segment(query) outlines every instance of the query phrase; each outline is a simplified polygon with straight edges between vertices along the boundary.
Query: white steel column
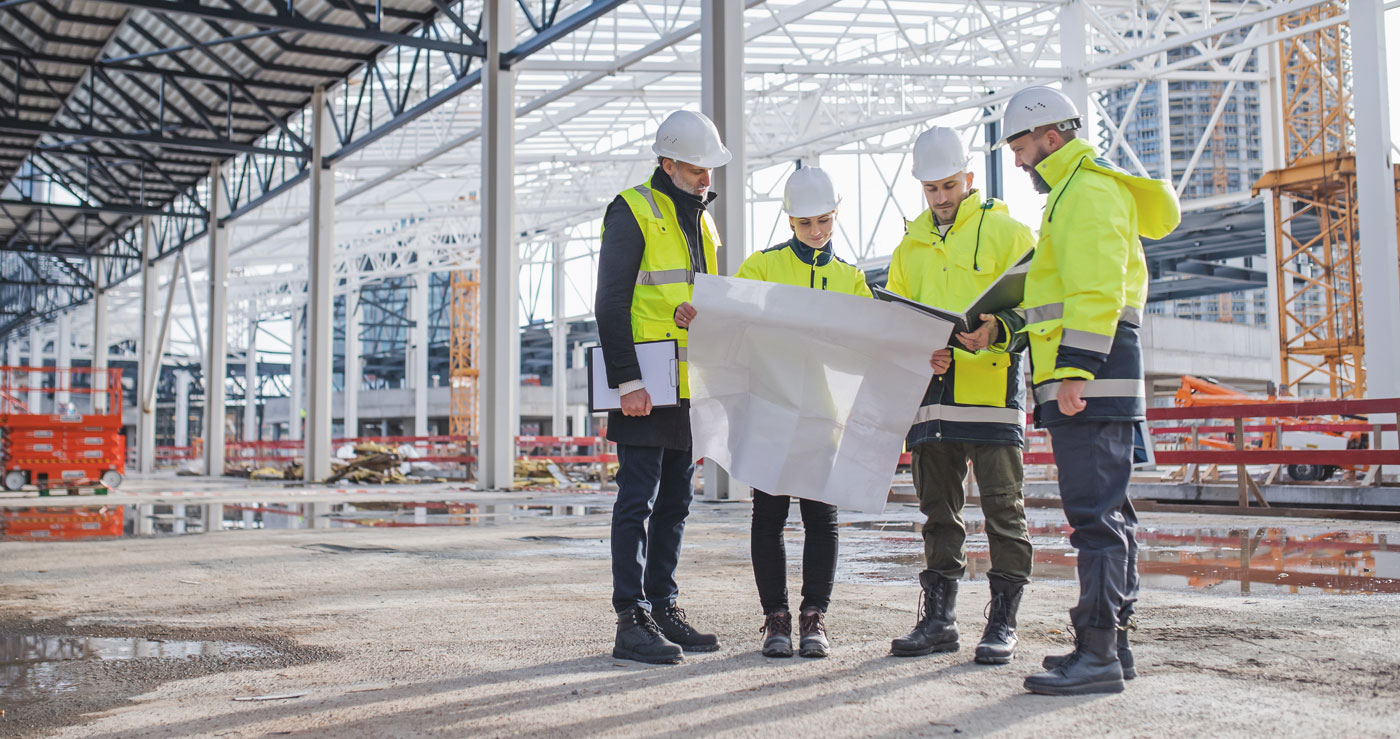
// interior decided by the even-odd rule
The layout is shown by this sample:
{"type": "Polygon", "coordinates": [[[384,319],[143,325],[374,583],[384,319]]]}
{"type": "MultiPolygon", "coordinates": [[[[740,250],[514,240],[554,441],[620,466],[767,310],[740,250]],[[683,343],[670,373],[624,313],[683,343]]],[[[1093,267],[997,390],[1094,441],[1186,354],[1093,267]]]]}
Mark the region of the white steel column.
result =
{"type": "Polygon", "coordinates": [[[204,422],[205,474],[218,477],[224,474],[225,448],[226,383],[228,338],[227,305],[229,253],[228,228],[219,221],[229,212],[228,195],[223,186],[220,168],[217,163],[210,167],[210,199],[208,233],[210,254],[208,266],[209,286],[207,349],[205,355],[204,379],[205,391],[204,422]]]}
{"type": "Polygon", "coordinates": [[[569,324],[565,319],[565,258],[566,242],[560,240],[553,245],[552,304],[553,321],[552,337],[552,434],[556,436],[567,436],[567,388],[566,355],[569,324]]]}
{"type": "Polygon", "coordinates": [[[302,416],[304,379],[305,375],[303,329],[305,308],[300,306],[291,310],[291,347],[289,393],[289,439],[300,441],[303,437],[302,416]]]}
{"type": "Polygon", "coordinates": [[[258,380],[256,339],[258,328],[258,321],[249,319],[245,359],[245,409],[243,421],[243,438],[245,442],[258,440],[259,434],[259,425],[257,412],[258,400],[258,380]]]}
{"type": "MultiPolygon", "coordinates": [[[[1282,137],[1278,128],[1282,119],[1282,85],[1279,77],[1277,43],[1271,43],[1258,48],[1259,68],[1268,78],[1260,84],[1260,135],[1262,172],[1267,173],[1282,167],[1285,161],[1282,137]]],[[[1265,229],[1266,261],[1265,272],[1267,277],[1266,296],[1267,325],[1272,336],[1280,336],[1279,279],[1276,258],[1280,237],[1276,222],[1276,206],[1272,192],[1263,196],[1265,229]]],[[[1282,348],[1280,340],[1270,341],[1270,360],[1269,379],[1277,388],[1282,380],[1282,348]]]]}
{"type": "MultiPolygon", "coordinates": [[[[91,340],[92,354],[91,358],[93,395],[92,410],[94,414],[105,414],[109,412],[106,392],[108,388],[107,380],[109,335],[108,324],[108,313],[109,307],[105,274],[103,268],[103,257],[94,257],[97,277],[94,289],[93,308],[93,332],[91,340]]],[[[111,412],[120,413],[122,409],[118,408],[111,412]]]]}
{"type": "Polygon", "coordinates": [[[345,325],[343,386],[343,437],[357,437],[359,424],[358,409],[358,393],[362,378],[360,335],[361,330],[360,317],[360,297],[359,286],[354,286],[345,294],[345,325]]]}
{"type": "Polygon", "coordinates": [[[481,275],[480,300],[482,341],[480,398],[481,418],[478,437],[478,484],[481,489],[509,489],[513,483],[514,438],[518,431],[519,324],[517,318],[518,273],[513,223],[514,145],[514,83],[512,73],[501,68],[500,56],[514,45],[514,2],[510,0],[486,0],[482,24],[488,50],[483,69],[482,161],[483,225],[480,252],[481,275]]]}
{"type": "MultiPolygon", "coordinates": [[[[40,388],[43,381],[43,372],[30,371],[28,380],[29,390],[27,404],[31,413],[43,413],[45,410],[43,402],[43,394],[40,388]]],[[[29,352],[28,367],[44,367],[42,355],[44,346],[43,333],[39,324],[31,326],[29,333],[29,352]]]]}
{"type": "MultiPolygon", "coordinates": [[[[747,178],[744,133],[743,13],[745,4],[728,0],[703,0],[701,22],[702,44],[702,110],[717,126],[721,139],[734,156],[729,164],[713,171],[713,187],[718,197],[711,206],[722,244],[718,254],[718,273],[724,275],[735,275],[745,256],[746,230],[744,202],[747,178]]],[[[713,501],[747,497],[748,493],[715,464],[707,461],[704,470],[704,497],[713,501]]]]}
{"type": "Polygon", "coordinates": [[[1395,187],[1389,114],[1384,3],[1379,0],[1353,0],[1349,3],[1355,125],[1362,289],[1365,335],[1366,396],[1376,398],[1400,398],[1400,339],[1392,328],[1396,316],[1400,316],[1400,254],[1397,250],[1395,187]]]}
{"type": "Polygon", "coordinates": [[[72,366],[72,317],[70,312],[65,311],[58,314],[55,344],[55,412],[67,412],[67,406],[71,399],[70,390],[72,386],[71,370],[72,366]]]}
{"type": "Polygon", "coordinates": [[[1062,89],[1082,115],[1083,127],[1079,133],[1080,137],[1097,146],[1097,139],[1091,126],[1093,116],[1089,99],[1088,82],[1083,70],[1086,62],[1087,44],[1087,22],[1084,0],[1068,0],[1060,11],[1059,24],[1059,38],[1061,45],[1061,63],[1065,78],[1062,84],[1062,89]]]}
{"type": "Polygon", "coordinates": [[[155,422],[154,406],[147,408],[142,399],[152,396],[150,384],[159,381],[159,372],[152,372],[152,367],[159,367],[158,330],[158,281],[159,271],[156,262],[156,248],[152,217],[145,217],[142,221],[141,319],[140,356],[137,367],[137,458],[138,470],[143,473],[154,472],[155,422]]]}
{"type": "Polygon", "coordinates": [[[188,370],[180,369],[174,371],[176,398],[175,402],[174,445],[178,447],[189,447],[190,386],[192,382],[192,375],[188,370]]]}
{"type": "Polygon", "coordinates": [[[415,276],[416,283],[411,294],[411,320],[415,323],[410,332],[412,361],[408,362],[409,374],[409,385],[413,388],[414,406],[414,436],[428,436],[428,389],[430,381],[428,356],[429,340],[429,296],[430,272],[415,276]]]}
{"type": "Polygon", "coordinates": [[[331,378],[333,369],[333,295],[332,288],[333,254],[334,181],[332,168],[321,159],[327,148],[335,143],[324,100],[325,88],[317,88],[312,96],[313,128],[311,168],[311,214],[309,232],[309,266],[307,304],[307,421],[304,471],[306,480],[311,482],[323,480],[331,474],[331,378]]]}

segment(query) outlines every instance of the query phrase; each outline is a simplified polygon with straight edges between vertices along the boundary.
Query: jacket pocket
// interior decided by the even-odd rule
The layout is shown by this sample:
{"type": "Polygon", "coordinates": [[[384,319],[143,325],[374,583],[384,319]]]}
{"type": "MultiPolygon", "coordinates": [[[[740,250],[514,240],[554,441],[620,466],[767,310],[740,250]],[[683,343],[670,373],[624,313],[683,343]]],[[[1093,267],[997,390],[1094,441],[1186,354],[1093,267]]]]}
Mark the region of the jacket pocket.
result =
{"type": "Polygon", "coordinates": [[[957,404],[1006,407],[1008,371],[1012,361],[1010,356],[986,352],[971,354],[954,348],[955,372],[954,376],[953,399],[957,404]]]}

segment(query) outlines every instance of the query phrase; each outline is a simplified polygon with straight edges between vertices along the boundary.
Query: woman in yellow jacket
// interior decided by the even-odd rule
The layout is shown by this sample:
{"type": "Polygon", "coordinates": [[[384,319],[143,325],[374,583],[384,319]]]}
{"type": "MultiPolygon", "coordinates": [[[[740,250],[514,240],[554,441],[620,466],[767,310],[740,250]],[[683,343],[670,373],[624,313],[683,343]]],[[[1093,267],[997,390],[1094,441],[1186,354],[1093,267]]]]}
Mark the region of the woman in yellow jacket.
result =
{"type": "MultiPolygon", "coordinates": [[[[784,207],[794,236],[787,241],[751,255],[738,270],[737,277],[872,297],[862,270],[834,256],[830,239],[835,230],[838,201],[831,178],[821,168],[807,167],[792,173],[785,186],[784,207]]],[[[791,624],[786,585],[786,559],[783,530],[790,511],[790,498],[755,490],[751,535],[751,555],[761,604],[765,615],[763,654],[770,657],[792,657],[791,624]]],[[[799,498],[804,533],[802,600],[799,619],[800,634],[799,655],[806,657],[825,657],[830,653],[824,618],[831,599],[838,548],[837,506],[799,498]]]]}

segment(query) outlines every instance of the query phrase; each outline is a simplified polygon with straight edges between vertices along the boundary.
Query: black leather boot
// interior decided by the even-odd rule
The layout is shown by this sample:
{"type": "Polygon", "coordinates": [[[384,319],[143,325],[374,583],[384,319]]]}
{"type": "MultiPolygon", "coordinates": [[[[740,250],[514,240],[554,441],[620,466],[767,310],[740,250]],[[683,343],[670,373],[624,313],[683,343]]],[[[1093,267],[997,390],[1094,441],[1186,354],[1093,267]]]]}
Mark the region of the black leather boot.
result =
{"type": "Polygon", "coordinates": [[[939,652],[952,652],[959,648],[955,609],[959,581],[946,579],[934,572],[926,570],[920,573],[920,581],[923,591],[920,603],[920,616],[913,631],[908,635],[892,640],[891,653],[896,656],[919,656],[939,652]]]}
{"type": "Polygon", "coordinates": [[[671,664],[683,662],[683,651],[680,646],[666,639],[649,612],[640,606],[635,606],[618,613],[617,631],[612,656],[619,659],[626,659],[651,664],[671,664]]]}
{"type": "Polygon", "coordinates": [[[975,650],[975,662],[983,664],[1008,664],[1013,660],[1018,640],[1016,632],[1016,616],[1025,585],[1008,582],[999,578],[989,578],[991,593],[991,601],[989,605],[988,621],[981,640],[975,650]]]}
{"type": "Polygon", "coordinates": [[[771,612],[766,615],[764,624],[759,631],[766,636],[762,648],[762,654],[767,657],[784,658],[793,656],[791,633],[792,622],[790,613],[785,610],[771,612]]]}
{"type": "Polygon", "coordinates": [[[810,658],[823,658],[829,655],[830,645],[824,622],[824,612],[817,610],[803,611],[799,617],[800,627],[800,656],[810,658]]]}
{"type": "Polygon", "coordinates": [[[697,631],[688,623],[684,610],[673,604],[664,608],[654,616],[655,620],[666,639],[682,647],[685,652],[712,652],[720,650],[717,635],[697,631]]]}
{"type": "MultiPolygon", "coordinates": [[[[1129,645],[1128,628],[1118,629],[1117,642],[1117,653],[1124,680],[1133,680],[1136,676],[1134,657],[1129,645]]],[[[1054,669],[1071,655],[1051,655],[1044,658],[1042,664],[1046,670],[1054,669]]]]}
{"type": "Polygon", "coordinates": [[[1039,694],[1063,696],[1102,693],[1116,693],[1124,691],[1124,681],[1120,665],[1117,658],[1117,628],[1085,628],[1077,631],[1076,650],[1053,669],[1025,678],[1024,685],[1028,691],[1039,694]]]}

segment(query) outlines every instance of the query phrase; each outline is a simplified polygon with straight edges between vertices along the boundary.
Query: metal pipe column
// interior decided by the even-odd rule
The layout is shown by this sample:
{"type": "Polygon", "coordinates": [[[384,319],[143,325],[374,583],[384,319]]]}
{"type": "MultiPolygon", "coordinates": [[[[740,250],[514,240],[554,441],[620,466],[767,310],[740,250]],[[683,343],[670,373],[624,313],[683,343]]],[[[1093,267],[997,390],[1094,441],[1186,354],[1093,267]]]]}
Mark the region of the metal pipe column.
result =
{"type": "Polygon", "coordinates": [[[158,304],[158,268],[152,218],[146,216],[142,221],[141,317],[140,356],[137,367],[137,469],[144,474],[154,472],[155,422],[155,407],[147,408],[141,399],[152,396],[149,384],[159,381],[159,373],[150,371],[159,365],[158,349],[157,345],[159,309],[158,304]]]}
{"type": "Polygon", "coordinates": [[[553,322],[552,337],[552,434],[556,436],[567,436],[567,384],[566,349],[569,325],[565,317],[565,242],[559,241],[553,245],[552,303],[553,322]]]}
{"type": "Polygon", "coordinates": [[[324,102],[325,90],[319,86],[312,96],[313,128],[311,171],[311,214],[309,232],[309,264],[307,306],[307,421],[304,471],[308,483],[323,480],[331,474],[331,378],[333,370],[333,294],[332,290],[334,185],[332,166],[323,162],[323,154],[334,145],[333,132],[324,102]]]}
{"type": "Polygon", "coordinates": [[[411,360],[408,364],[410,385],[413,389],[414,411],[414,436],[429,436],[428,421],[428,389],[430,381],[428,356],[429,342],[429,287],[431,279],[430,272],[415,276],[415,285],[411,294],[411,319],[414,324],[410,332],[411,360]]]}
{"type": "Polygon", "coordinates": [[[229,252],[228,229],[220,220],[229,212],[228,195],[222,184],[222,175],[219,164],[215,163],[210,170],[209,239],[209,287],[207,349],[205,354],[206,364],[204,368],[205,392],[204,421],[205,436],[204,440],[205,472],[211,476],[220,476],[224,473],[225,451],[226,384],[228,337],[227,308],[229,252]]]}
{"type": "Polygon", "coordinates": [[[486,0],[482,24],[487,47],[483,78],[482,157],[483,226],[480,253],[481,275],[480,299],[482,342],[480,400],[481,415],[478,437],[478,484],[482,490],[509,489],[513,483],[514,437],[518,431],[519,324],[517,318],[517,256],[514,241],[512,192],[514,181],[514,75],[501,67],[501,55],[514,45],[514,3],[510,0],[486,0]]]}
{"type": "Polygon", "coordinates": [[[176,397],[175,402],[174,435],[174,446],[179,447],[189,447],[190,386],[192,382],[192,375],[188,370],[180,369],[174,371],[176,397]]]}
{"type": "Polygon", "coordinates": [[[1400,311],[1400,252],[1397,248],[1396,196],[1389,114],[1384,3],[1379,0],[1353,0],[1349,2],[1355,133],[1361,263],[1363,324],[1365,329],[1366,396],[1376,398],[1400,397],[1400,338],[1391,328],[1400,311]]]}
{"type": "Polygon", "coordinates": [[[358,408],[358,395],[362,378],[360,335],[360,294],[358,286],[354,286],[345,294],[345,328],[343,384],[343,428],[342,435],[346,437],[357,437],[359,425],[358,408]]]}
{"type": "Polygon", "coordinates": [[[259,395],[259,384],[257,362],[256,340],[258,329],[258,321],[250,319],[248,328],[247,347],[245,354],[245,406],[243,422],[243,438],[245,442],[259,440],[259,423],[257,410],[259,395]]]}
{"type": "Polygon", "coordinates": [[[71,399],[72,379],[71,375],[72,361],[72,312],[65,311],[58,314],[55,344],[55,410],[60,413],[67,412],[67,406],[71,399]]]}
{"type": "Polygon", "coordinates": [[[103,269],[102,257],[94,257],[94,263],[97,275],[93,300],[93,332],[91,342],[92,351],[91,364],[93,370],[92,381],[95,392],[92,403],[92,411],[97,414],[112,412],[121,413],[121,408],[109,411],[106,392],[108,388],[107,380],[109,336],[107,284],[103,269]]]}
{"type": "MultiPolygon", "coordinates": [[[[32,371],[29,374],[28,384],[30,389],[28,393],[27,405],[31,413],[44,413],[43,394],[40,389],[43,378],[43,373],[32,371]]],[[[29,331],[29,350],[28,367],[44,367],[42,355],[44,346],[43,334],[40,325],[33,325],[29,331]]]]}
{"type": "Polygon", "coordinates": [[[289,391],[289,439],[294,440],[302,440],[303,436],[302,416],[303,404],[303,392],[305,372],[303,331],[304,325],[305,307],[299,306],[292,309],[290,318],[291,326],[291,349],[289,391]]]}
{"type": "MultiPolygon", "coordinates": [[[[743,20],[744,4],[725,0],[703,0],[701,20],[702,46],[702,110],[717,126],[721,139],[734,156],[726,166],[713,170],[713,187],[718,197],[711,206],[722,245],[718,253],[718,273],[724,275],[735,275],[745,257],[746,229],[744,204],[747,178],[744,133],[744,80],[743,63],[744,45],[743,20]]],[[[709,462],[704,468],[704,499],[721,500],[747,497],[747,492],[716,464],[709,462]]]]}

